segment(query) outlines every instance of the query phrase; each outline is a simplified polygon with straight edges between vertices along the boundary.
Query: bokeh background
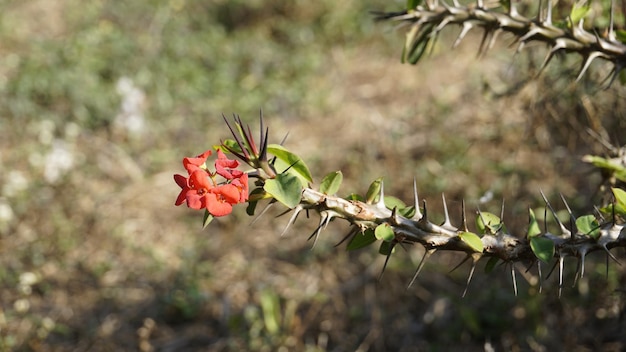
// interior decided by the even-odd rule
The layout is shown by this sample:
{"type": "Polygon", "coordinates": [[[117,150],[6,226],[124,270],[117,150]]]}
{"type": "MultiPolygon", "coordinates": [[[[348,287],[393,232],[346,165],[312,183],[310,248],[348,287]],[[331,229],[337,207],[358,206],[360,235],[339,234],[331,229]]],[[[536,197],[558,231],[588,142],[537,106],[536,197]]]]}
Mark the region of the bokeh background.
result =
{"type": "MultiPolygon", "coordinates": [[[[274,144],[288,134],[285,145],[305,160],[318,181],[328,172],[341,170],[344,175],[343,194],[364,193],[375,178],[384,176],[386,193],[410,202],[414,177],[433,219],[442,221],[441,192],[445,192],[452,216],[459,220],[461,203],[498,213],[504,198],[506,226],[521,237],[525,232],[528,206],[541,210],[540,188],[561,209],[560,192],[578,214],[589,213],[605,197],[603,176],[579,160],[585,153],[603,154],[607,150],[586,131],[590,128],[618,147],[625,142],[626,91],[619,83],[604,91],[599,84],[612,68],[599,60],[581,82],[574,82],[580,62],[578,57],[560,57],[538,76],[546,47],[537,44],[518,54],[509,45],[514,38],[503,36],[485,57],[475,58],[481,33],[471,33],[456,50],[450,48],[458,29],[445,30],[432,55],[415,67],[399,63],[404,32],[391,23],[375,22],[371,11],[401,10],[405,1],[144,0],[140,1],[2,0],[0,8],[0,350],[33,351],[399,351],[463,349],[469,351],[623,350],[626,346],[624,312],[624,267],[612,263],[607,271],[603,254],[593,253],[587,261],[587,275],[573,286],[576,260],[567,260],[563,297],[558,300],[554,274],[538,293],[536,271],[516,266],[519,296],[513,294],[509,264],[485,275],[480,264],[467,296],[461,299],[469,264],[448,273],[464,257],[459,254],[435,254],[413,286],[406,289],[424,249],[416,247],[394,254],[381,281],[377,280],[384,260],[373,247],[353,252],[334,246],[349,229],[339,220],[329,225],[314,248],[307,238],[317,227],[317,214],[302,218],[281,238],[288,217],[275,218],[283,210],[276,206],[252,224],[243,207],[201,229],[202,214],[173,204],[179,190],[171,176],[182,171],[181,158],[196,155],[230,136],[221,116],[237,114],[255,129],[261,109],[274,144]]],[[[594,23],[606,24],[606,4],[599,2],[594,23]]],[[[537,5],[530,3],[520,8],[531,16],[537,5]]],[[[615,249],[614,254],[623,261],[624,251],[615,249]]]]}

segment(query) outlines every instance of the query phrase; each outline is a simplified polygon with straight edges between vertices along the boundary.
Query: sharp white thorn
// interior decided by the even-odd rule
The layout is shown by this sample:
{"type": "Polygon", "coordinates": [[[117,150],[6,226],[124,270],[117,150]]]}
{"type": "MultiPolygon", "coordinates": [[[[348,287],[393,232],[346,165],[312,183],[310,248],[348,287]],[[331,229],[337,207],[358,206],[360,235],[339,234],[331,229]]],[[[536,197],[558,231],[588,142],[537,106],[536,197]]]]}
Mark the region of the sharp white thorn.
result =
{"type": "Polygon", "coordinates": [[[444,222],[442,225],[442,227],[449,228],[453,228],[455,227],[451,224],[449,214],[448,208],[446,202],[445,196],[442,192],[442,198],[444,213],[444,222]]]}
{"type": "Polygon", "coordinates": [[[294,213],[289,220],[285,228],[281,234],[281,237],[285,235],[285,234],[289,228],[295,221],[297,217],[299,214],[303,209],[302,205],[298,204],[294,209],[294,213]]]}
{"type": "Polygon", "coordinates": [[[593,60],[604,55],[600,52],[592,52],[585,57],[585,60],[579,74],[578,75],[576,79],[576,82],[580,81],[580,80],[586,72],[590,66],[593,61],[593,60]]]}
{"type": "Polygon", "coordinates": [[[420,210],[419,198],[418,195],[416,179],[414,179],[413,183],[414,195],[414,199],[415,213],[413,217],[413,220],[420,220],[423,216],[420,210]]]}
{"type": "Polygon", "coordinates": [[[427,250],[426,250],[418,266],[414,275],[407,288],[410,288],[414,282],[417,278],[425,263],[426,259],[427,259],[437,250],[435,249],[429,249],[427,250]]]}
{"type": "Polygon", "coordinates": [[[473,26],[473,24],[469,22],[464,22],[462,28],[462,29],[459,35],[453,44],[453,48],[456,48],[460,43],[465,36],[473,26]]]}
{"type": "Polygon", "coordinates": [[[560,298],[562,293],[563,281],[563,273],[564,261],[564,257],[565,256],[561,255],[559,257],[559,284],[558,297],[560,298]]]}
{"type": "Polygon", "coordinates": [[[513,284],[514,292],[514,293],[517,298],[518,293],[517,282],[516,283],[515,265],[513,264],[511,264],[511,272],[513,284]]]}
{"type": "Polygon", "coordinates": [[[560,228],[562,233],[561,235],[571,235],[571,233],[564,225],[560,220],[558,217],[556,212],[552,207],[542,190],[540,190],[540,193],[546,204],[546,205],[553,215],[556,221],[560,228]]]}

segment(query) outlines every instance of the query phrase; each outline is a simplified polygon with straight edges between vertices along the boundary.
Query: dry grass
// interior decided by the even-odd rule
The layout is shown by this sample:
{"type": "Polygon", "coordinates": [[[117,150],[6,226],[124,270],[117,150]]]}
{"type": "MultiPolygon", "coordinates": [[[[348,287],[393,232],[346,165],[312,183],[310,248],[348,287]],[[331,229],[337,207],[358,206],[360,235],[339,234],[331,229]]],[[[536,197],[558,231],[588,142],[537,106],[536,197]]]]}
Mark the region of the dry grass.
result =
{"type": "MultiPolygon", "coordinates": [[[[353,15],[349,5],[314,4],[272,5],[191,2],[192,9],[167,18],[158,6],[140,5],[147,13],[128,8],[128,22],[122,22],[124,9],[90,2],[87,10],[100,27],[92,27],[68,10],[73,1],[3,4],[3,18],[21,23],[0,52],[17,54],[24,63],[30,53],[92,30],[138,39],[136,60],[154,70],[129,73],[145,93],[146,134],[134,135],[113,122],[120,106],[113,90],[121,60],[105,67],[115,75],[107,84],[83,86],[85,97],[97,94],[114,103],[108,108],[82,101],[77,92],[40,96],[17,92],[13,86],[29,67],[1,65],[3,111],[10,117],[0,122],[1,204],[9,204],[15,217],[1,224],[0,348],[6,350],[58,351],[301,350],[316,351],[450,349],[482,350],[486,342],[502,350],[623,350],[623,270],[613,265],[606,279],[603,265],[591,265],[588,276],[558,300],[553,277],[539,295],[531,274],[520,272],[520,297],[513,296],[506,270],[477,275],[466,299],[460,299],[466,268],[447,274],[459,258],[455,255],[436,255],[413,288],[405,289],[423,250],[415,248],[395,256],[381,282],[376,281],[384,259],[371,248],[349,253],[333,246],[347,230],[343,223],[331,224],[313,250],[305,239],[316,228],[317,218],[303,219],[284,237],[278,237],[288,219],[272,217],[281,211],[275,208],[252,226],[243,208],[201,230],[201,214],[172,206],[178,190],[171,175],[181,171],[180,158],[199,152],[229,136],[219,113],[240,112],[246,121],[255,122],[257,108],[263,108],[275,143],[289,131],[287,146],[305,159],[318,180],[329,171],[342,170],[345,177],[343,192],[364,192],[375,177],[385,176],[387,192],[408,201],[414,176],[433,213],[441,215],[439,196],[444,191],[457,218],[462,198],[474,205],[486,191],[493,191],[495,200],[481,206],[497,212],[504,196],[508,228],[524,228],[526,207],[539,205],[539,188],[555,199],[560,191],[583,212],[599,183],[578,160],[585,148],[567,141],[587,138],[582,130],[552,133],[563,114],[578,113],[575,94],[550,99],[542,80],[532,81],[511,97],[495,98],[489,87],[510,88],[510,49],[500,48],[477,61],[471,39],[454,51],[447,50],[445,37],[438,52],[417,67],[399,64],[398,59],[402,36],[382,24],[373,25],[366,14],[353,15]],[[181,52],[194,56],[194,25],[202,26],[201,11],[217,10],[231,20],[242,13],[253,18],[243,29],[228,21],[202,30],[231,30],[216,55],[179,58],[167,43],[167,31],[189,31],[189,38],[178,37],[181,52]],[[287,71],[302,65],[302,70],[275,75],[267,65],[257,75],[234,72],[228,77],[220,60],[236,62],[247,46],[258,45],[259,61],[294,59],[282,63],[287,71]],[[52,182],[45,180],[45,157],[58,138],[75,157],[70,171],[52,182]],[[141,24],[163,22],[163,49],[143,48],[141,24]],[[568,100],[574,108],[554,115],[536,113],[543,106],[561,110],[568,100]],[[310,47],[294,45],[285,35],[294,32],[310,47]],[[183,69],[174,63],[186,59],[200,64],[183,69]],[[80,118],[86,108],[96,122],[80,118]],[[262,42],[246,42],[244,37],[257,35],[262,42]],[[275,58],[262,48],[274,44],[275,58]],[[20,176],[27,180],[25,188],[15,185],[20,176]],[[253,101],[268,101],[252,108],[253,101]]],[[[591,96],[600,112],[610,102],[623,108],[623,87],[591,96]]],[[[254,54],[238,66],[242,71],[255,68],[254,54]]],[[[593,117],[610,127],[621,115],[601,117],[593,117]]]]}

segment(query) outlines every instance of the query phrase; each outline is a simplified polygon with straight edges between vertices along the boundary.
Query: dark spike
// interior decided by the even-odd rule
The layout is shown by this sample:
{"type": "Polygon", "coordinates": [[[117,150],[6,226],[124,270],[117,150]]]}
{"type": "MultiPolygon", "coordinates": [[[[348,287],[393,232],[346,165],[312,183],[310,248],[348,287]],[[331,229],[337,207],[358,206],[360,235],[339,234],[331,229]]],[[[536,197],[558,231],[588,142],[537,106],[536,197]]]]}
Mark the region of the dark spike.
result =
{"type": "Polygon", "coordinates": [[[466,211],[466,207],[464,199],[462,201],[462,217],[463,229],[466,233],[467,232],[469,231],[467,226],[466,211]]]}
{"type": "Polygon", "coordinates": [[[391,247],[388,254],[387,255],[382,269],[380,274],[378,278],[378,282],[379,281],[381,280],[384,273],[389,260],[392,253],[394,246],[395,248],[396,242],[394,241],[391,242],[391,247]]]}
{"type": "Polygon", "coordinates": [[[539,293],[543,292],[542,291],[542,285],[543,281],[542,277],[541,262],[540,260],[537,260],[538,273],[539,281],[539,293]]]}
{"type": "Polygon", "coordinates": [[[339,246],[343,243],[349,238],[351,239],[359,233],[360,229],[357,227],[353,227],[353,228],[346,236],[345,235],[341,241],[334,245],[334,247],[338,247],[339,246]]]}
{"type": "Polygon", "coordinates": [[[518,292],[517,284],[516,280],[515,267],[514,263],[511,263],[511,272],[513,284],[514,293],[517,298],[518,292]]]}
{"type": "Polygon", "coordinates": [[[447,273],[451,273],[453,272],[457,269],[469,259],[471,258],[471,255],[467,253],[463,260],[447,273]]]}

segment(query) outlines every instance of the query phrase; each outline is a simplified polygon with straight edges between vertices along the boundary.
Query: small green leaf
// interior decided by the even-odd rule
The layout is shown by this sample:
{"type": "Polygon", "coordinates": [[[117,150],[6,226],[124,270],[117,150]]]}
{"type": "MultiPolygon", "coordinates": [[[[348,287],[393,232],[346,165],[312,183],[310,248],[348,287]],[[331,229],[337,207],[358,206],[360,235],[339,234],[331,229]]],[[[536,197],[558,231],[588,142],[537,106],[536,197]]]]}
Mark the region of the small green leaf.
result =
{"type": "Polygon", "coordinates": [[[359,233],[355,235],[347,245],[347,250],[349,251],[359,249],[365,247],[369,245],[377,240],[373,229],[366,229],[363,233],[359,233]]]}
{"type": "Polygon", "coordinates": [[[319,189],[319,191],[325,194],[329,195],[333,195],[337,193],[340,187],[343,180],[343,176],[341,171],[335,171],[326,175],[322,180],[319,189]]]}
{"type": "Polygon", "coordinates": [[[608,159],[592,155],[586,155],[581,159],[585,162],[591,163],[598,168],[607,170],[616,178],[621,181],[626,182],[626,168],[623,166],[608,159]]]}
{"type": "Polygon", "coordinates": [[[205,210],[203,220],[203,229],[207,227],[214,218],[209,212],[206,208],[205,210]]]}
{"type": "Polygon", "coordinates": [[[382,186],[383,179],[381,176],[372,182],[368,189],[366,196],[366,203],[369,204],[376,202],[382,186]]]}
{"type": "Polygon", "coordinates": [[[492,213],[488,212],[480,212],[476,219],[476,224],[478,229],[481,234],[495,234],[499,229],[501,225],[501,219],[496,215],[492,213]]]}
{"type": "Polygon", "coordinates": [[[395,251],[395,244],[396,243],[383,241],[380,246],[379,249],[379,253],[383,255],[389,255],[395,251]]]}
{"type": "Polygon", "coordinates": [[[403,201],[396,197],[392,196],[384,196],[384,200],[385,206],[389,209],[398,208],[398,209],[407,207],[406,206],[406,205],[403,201]]]}
{"type": "Polygon", "coordinates": [[[498,263],[499,259],[498,257],[491,257],[488,261],[485,266],[485,273],[490,273],[494,270],[497,263],[498,263]]]}
{"type": "Polygon", "coordinates": [[[581,232],[594,238],[597,238],[600,234],[599,224],[595,216],[591,215],[584,215],[576,219],[576,226],[580,232],[581,232]]]}
{"type": "Polygon", "coordinates": [[[421,0],[407,0],[406,5],[407,7],[407,11],[414,10],[421,2],[421,0]]]}
{"type": "Polygon", "coordinates": [[[460,239],[468,245],[475,251],[479,253],[483,252],[484,248],[483,244],[479,236],[473,233],[469,232],[463,232],[458,235],[460,239]]]}
{"type": "Polygon", "coordinates": [[[364,201],[364,198],[362,196],[355,193],[351,193],[348,197],[344,198],[347,200],[356,201],[364,201]]]}
{"type": "Polygon", "coordinates": [[[529,225],[527,233],[528,238],[536,236],[542,233],[541,232],[541,231],[537,221],[533,210],[529,208],[529,216],[530,220],[529,221],[529,225]]]}
{"type": "MultiPolygon", "coordinates": [[[[626,43],[626,30],[622,29],[618,29],[615,31],[616,37],[621,43],[626,43]]],[[[624,72],[623,70],[622,72],[624,72]]]]}
{"type": "Polygon", "coordinates": [[[308,168],[302,159],[282,146],[277,144],[269,144],[267,147],[267,152],[275,156],[280,160],[284,162],[288,165],[298,174],[304,178],[307,182],[312,182],[312,177],[310,172],[308,168]]]}
{"type": "Polygon", "coordinates": [[[591,4],[590,2],[586,2],[581,5],[577,4],[574,5],[570,13],[570,17],[573,24],[574,25],[578,25],[578,23],[588,15],[591,10],[591,4]]]}
{"type": "Polygon", "coordinates": [[[415,215],[416,211],[415,206],[408,206],[410,207],[398,208],[398,210],[397,210],[399,214],[406,218],[411,218],[415,215]]]}
{"type": "Polygon", "coordinates": [[[615,197],[617,205],[619,205],[626,208],[626,191],[623,190],[618,188],[612,188],[612,191],[615,197]]]}
{"type": "Polygon", "coordinates": [[[214,145],[213,148],[217,150],[220,149],[227,154],[228,150],[222,146],[225,146],[239,153],[243,153],[239,145],[235,140],[231,139],[225,139],[221,145],[214,145]]]}
{"type": "Polygon", "coordinates": [[[296,176],[288,173],[283,173],[278,175],[273,179],[269,179],[265,181],[264,190],[268,193],[275,199],[291,209],[295,207],[300,202],[302,193],[302,187],[300,182],[296,176]]]}
{"type": "Polygon", "coordinates": [[[384,223],[377,226],[374,232],[375,236],[378,240],[391,241],[395,236],[394,232],[392,228],[389,224],[385,223],[384,223]]]}
{"type": "Polygon", "coordinates": [[[543,237],[539,236],[535,236],[530,238],[530,245],[532,250],[538,259],[546,263],[547,263],[554,257],[555,249],[554,243],[550,239],[543,237]]]}

